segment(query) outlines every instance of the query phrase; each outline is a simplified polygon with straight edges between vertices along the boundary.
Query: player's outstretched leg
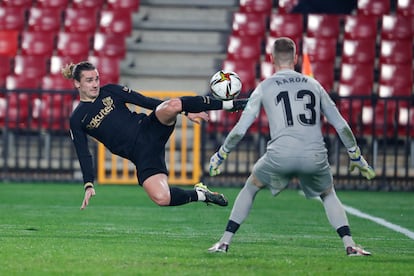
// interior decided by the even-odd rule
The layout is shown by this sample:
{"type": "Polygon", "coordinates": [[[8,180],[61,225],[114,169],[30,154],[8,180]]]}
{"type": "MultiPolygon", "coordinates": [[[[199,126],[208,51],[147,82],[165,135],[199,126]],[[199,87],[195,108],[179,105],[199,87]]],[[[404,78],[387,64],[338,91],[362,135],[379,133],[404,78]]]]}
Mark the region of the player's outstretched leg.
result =
{"type": "Polygon", "coordinates": [[[205,199],[204,200],[207,204],[211,203],[216,204],[220,206],[226,206],[228,205],[228,201],[223,194],[218,194],[220,193],[210,191],[207,187],[200,182],[194,186],[195,191],[199,194],[199,193],[203,195],[204,195],[205,199]]]}

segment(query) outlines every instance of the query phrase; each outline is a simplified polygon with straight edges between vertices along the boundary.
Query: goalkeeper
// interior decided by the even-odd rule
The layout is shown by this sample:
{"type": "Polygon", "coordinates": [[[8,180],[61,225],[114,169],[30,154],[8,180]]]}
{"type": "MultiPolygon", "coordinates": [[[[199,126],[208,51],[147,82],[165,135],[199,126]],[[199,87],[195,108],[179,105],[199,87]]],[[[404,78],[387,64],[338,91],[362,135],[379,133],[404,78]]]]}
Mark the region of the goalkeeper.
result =
{"type": "Polygon", "coordinates": [[[275,196],[285,189],[291,179],[296,176],[299,180],[301,187],[307,198],[320,197],[330,223],[342,240],[347,256],[368,256],[369,252],[356,245],[352,237],[347,217],[341,202],[336,195],[326,149],[321,130],[321,114],[325,115],[330,124],[334,126],[340,138],[348,151],[350,159],[350,170],[358,169],[365,178],[370,179],[375,178],[375,173],[362,156],[351,129],[341,115],[328,94],[316,80],[293,70],[297,60],[295,44],[290,38],[279,38],[274,42],[272,55],[276,73],[259,84],[253,92],[241,117],[217,152],[210,158],[210,175],[214,176],[220,173],[220,166],[227,156],[242,138],[259,113],[262,105],[269,119],[270,139],[267,145],[267,151],[256,163],[244,186],[237,196],[224,233],[221,239],[208,250],[212,252],[227,252],[233,236],[248,215],[253,203],[255,196],[260,189],[267,187],[275,196]]]}

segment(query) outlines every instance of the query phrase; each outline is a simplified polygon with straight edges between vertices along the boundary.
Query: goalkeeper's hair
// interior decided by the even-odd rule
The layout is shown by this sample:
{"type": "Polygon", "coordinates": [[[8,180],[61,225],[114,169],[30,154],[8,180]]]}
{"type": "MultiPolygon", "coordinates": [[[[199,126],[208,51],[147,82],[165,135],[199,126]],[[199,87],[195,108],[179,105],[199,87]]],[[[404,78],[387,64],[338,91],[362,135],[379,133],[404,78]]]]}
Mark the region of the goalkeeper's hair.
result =
{"type": "Polygon", "coordinates": [[[291,39],[287,37],[280,37],[275,40],[272,51],[272,54],[275,61],[278,65],[288,65],[294,62],[294,60],[296,53],[296,47],[295,42],[291,39]]]}
{"type": "Polygon", "coordinates": [[[68,79],[74,79],[78,81],[80,81],[82,71],[86,71],[95,70],[96,68],[93,64],[88,61],[83,61],[76,64],[72,63],[65,65],[61,70],[61,72],[64,77],[68,79]]]}

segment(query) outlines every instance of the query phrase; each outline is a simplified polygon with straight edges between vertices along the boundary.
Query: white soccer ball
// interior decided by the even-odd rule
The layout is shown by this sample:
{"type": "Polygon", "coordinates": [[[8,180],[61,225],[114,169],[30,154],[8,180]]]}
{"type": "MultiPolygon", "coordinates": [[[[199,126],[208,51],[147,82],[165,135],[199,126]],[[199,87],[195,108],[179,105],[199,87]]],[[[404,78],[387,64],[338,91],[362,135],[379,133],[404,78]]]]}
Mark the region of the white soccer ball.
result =
{"type": "Polygon", "coordinates": [[[213,75],[210,80],[210,88],[213,96],[217,99],[225,101],[234,99],[240,94],[242,87],[242,83],[240,78],[237,73],[230,71],[226,71],[220,70],[213,75]]]}

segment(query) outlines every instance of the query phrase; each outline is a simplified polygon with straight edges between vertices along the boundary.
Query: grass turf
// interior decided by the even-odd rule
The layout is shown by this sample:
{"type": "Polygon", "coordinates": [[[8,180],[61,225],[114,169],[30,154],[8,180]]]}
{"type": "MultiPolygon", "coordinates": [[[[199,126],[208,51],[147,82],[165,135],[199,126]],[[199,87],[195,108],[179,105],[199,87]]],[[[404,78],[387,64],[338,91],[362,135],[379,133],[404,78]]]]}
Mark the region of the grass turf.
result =
{"type": "MultiPolygon", "coordinates": [[[[237,233],[227,254],[209,254],[206,249],[219,239],[224,229],[234,201],[239,189],[229,188],[219,188],[230,200],[230,207],[207,206],[201,202],[175,207],[159,207],[149,200],[142,188],[135,186],[98,186],[96,195],[84,211],[79,210],[83,195],[81,185],[52,184],[6,184],[0,184],[0,275],[412,275],[414,268],[414,241],[406,236],[367,220],[350,215],[349,219],[355,240],[373,253],[372,257],[352,258],[346,256],[342,243],[328,222],[321,204],[314,200],[306,200],[294,190],[285,191],[274,199],[267,190],[258,194],[250,215],[237,233]]],[[[341,191],[337,194],[345,204],[414,231],[414,193],[365,192],[361,191],[341,191]]]]}

